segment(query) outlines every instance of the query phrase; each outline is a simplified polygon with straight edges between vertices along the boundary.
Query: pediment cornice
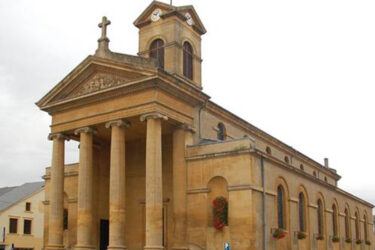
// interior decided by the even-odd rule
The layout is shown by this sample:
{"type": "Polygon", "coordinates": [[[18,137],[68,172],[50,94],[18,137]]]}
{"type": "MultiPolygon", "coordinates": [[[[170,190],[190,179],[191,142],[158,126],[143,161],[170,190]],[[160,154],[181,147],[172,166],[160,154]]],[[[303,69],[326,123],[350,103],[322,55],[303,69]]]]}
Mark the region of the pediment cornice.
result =
{"type": "Polygon", "coordinates": [[[209,97],[195,87],[188,83],[162,70],[155,67],[150,67],[146,64],[141,64],[133,65],[108,59],[104,59],[91,56],[87,58],[45,96],[40,100],[37,104],[41,109],[51,114],[61,110],[65,110],[106,99],[128,94],[133,92],[140,91],[150,88],[160,89],[192,105],[196,105],[205,102],[209,97]]]}

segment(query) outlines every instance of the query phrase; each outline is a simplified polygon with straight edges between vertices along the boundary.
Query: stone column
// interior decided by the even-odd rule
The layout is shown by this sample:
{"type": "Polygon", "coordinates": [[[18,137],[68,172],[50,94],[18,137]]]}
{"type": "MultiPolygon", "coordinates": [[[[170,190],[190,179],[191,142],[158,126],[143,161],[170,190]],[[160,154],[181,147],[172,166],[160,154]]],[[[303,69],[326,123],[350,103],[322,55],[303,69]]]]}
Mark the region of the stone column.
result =
{"type": "Polygon", "coordinates": [[[185,125],[181,125],[174,130],[173,135],[173,207],[174,229],[174,244],[172,249],[188,250],[187,235],[187,197],[186,193],[187,189],[187,172],[185,158],[185,146],[191,143],[192,131],[189,127],[185,125]]]}
{"type": "Polygon", "coordinates": [[[163,206],[162,183],[162,149],[161,144],[162,134],[161,125],[162,119],[167,120],[167,117],[159,113],[154,112],[149,114],[144,115],[141,117],[141,121],[147,121],[146,148],[146,197],[145,201],[146,219],[146,236],[145,234],[146,243],[144,249],[152,249],[150,250],[164,249],[163,242],[163,206]]]}
{"type": "Polygon", "coordinates": [[[76,130],[75,134],[80,134],[80,159],[79,166],[78,185],[77,218],[77,241],[75,249],[94,249],[93,240],[92,236],[94,223],[93,222],[93,135],[96,131],[89,127],[85,127],[76,130]]]}
{"type": "Polygon", "coordinates": [[[109,227],[109,244],[108,249],[126,249],[125,240],[125,235],[126,223],[125,225],[126,213],[125,209],[126,201],[126,185],[125,178],[126,180],[125,169],[125,129],[130,127],[130,123],[123,120],[117,120],[106,123],[106,128],[111,128],[111,138],[110,173],[109,207],[109,216],[110,222],[109,227]]]}
{"type": "Polygon", "coordinates": [[[48,138],[53,141],[52,163],[51,167],[51,171],[50,198],[49,210],[48,235],[48,244],[47,249],[51,250],[58,249],[64,249],[63,242],[63,217],[64,183],[64,142],[67,138],[63,135],[59,133],[54,134],[50,134],[48,138]]]}

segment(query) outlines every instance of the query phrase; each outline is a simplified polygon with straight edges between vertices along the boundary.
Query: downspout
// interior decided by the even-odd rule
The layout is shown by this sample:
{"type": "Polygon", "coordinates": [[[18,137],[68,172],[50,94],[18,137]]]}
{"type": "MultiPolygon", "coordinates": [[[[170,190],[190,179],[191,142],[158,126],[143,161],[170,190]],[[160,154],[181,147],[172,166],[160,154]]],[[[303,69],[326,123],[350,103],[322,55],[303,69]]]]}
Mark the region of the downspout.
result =
{"type": "Polygon", "coordinates": [[[198,117],[199,121],[199,142],[200,142],[202,138],[201,133],[202,127],[201,123],[202,119],[201,118],[201,112],[202,110],[206,105],[208,101],[209,100],[206,100],[199,109],[199,119],[198,117]]]}
{"type": "Polygon", "coordinates": [[[267,226],[266,219],[266,199],[265,180],[265,175],[264,162],[264,158],[262,155],[260,159],[261,161],[261,175],[263,192],[262,193],[262,216],[263,224],[262,222],[263,230],[263,250],[267,250],[266,239],[266,224],[267,226]]]}

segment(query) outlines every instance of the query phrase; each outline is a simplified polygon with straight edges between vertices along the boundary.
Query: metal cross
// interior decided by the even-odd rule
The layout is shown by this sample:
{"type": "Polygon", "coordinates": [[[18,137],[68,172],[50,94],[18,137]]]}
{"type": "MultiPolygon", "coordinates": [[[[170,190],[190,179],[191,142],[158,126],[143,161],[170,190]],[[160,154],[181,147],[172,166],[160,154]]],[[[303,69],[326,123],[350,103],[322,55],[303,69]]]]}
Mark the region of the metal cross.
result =
{"type": "Polygon", "coordinates": [[[102,36],[100,37],[105,38],[106,38],[106,34],[107,26],[111,24],[111,22],[106,18],[108,17],[104,16],[103,15],[102,22],[98,24],[98,27],[102,29],[102,36]]]}

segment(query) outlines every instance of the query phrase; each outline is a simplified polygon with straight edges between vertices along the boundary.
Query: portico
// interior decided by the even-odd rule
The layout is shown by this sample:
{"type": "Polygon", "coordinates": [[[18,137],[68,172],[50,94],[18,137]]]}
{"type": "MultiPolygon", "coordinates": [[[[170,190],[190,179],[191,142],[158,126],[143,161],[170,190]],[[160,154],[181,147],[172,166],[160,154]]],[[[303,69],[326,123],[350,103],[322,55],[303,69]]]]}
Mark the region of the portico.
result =
{"type": "Polygon", "coordinates": [[[54,142],[51,184],[50,191],[54,198],[50,200],[50,212],[48,249],[63,248],[62,241],[63,235],[62,226],[57,223],[63,221],[63,212],[54,213],[59,209],[63,209],[63,186],[61,182],[63,178],[64,139],[71,138],[80,142],[80,158],[78,184],[77,211],[77,232],[75,249],[95,249],[96,241],[93,237],[97,221],[98,207],[94,205],[96,200],[102,202],[102,198],[96,193],[94,179],[99,177],[94,177],[94,162],[104,162],[100,157],[93,154],[95,147],[108,148],[110,156],[107,160],[109,169],[108,211],[109,225],[109,242],[108,249],[127,249],[127,241],[126,237],[129,224],[133,224],[130,217],[133,212],[126,208],[143,205],[145,214],[137,223],[141,224],[144,219],[144,249],[164,249],[166,238],[166,229],[171,230],[165,223],[169,221],[164,219],[163,200],[168,203],[168,215],[179,214],[176,218],[176,226],[173,233],[178,239],[178,249],[186,249],[186,180],[186,174],[183,170],[185,162],[184,158],[185,146],[192,137],[190,126],[173,121],[167,116],[159,112],[151,112],[138,116],[112,120],[105,123],[80,128],[56,134],[51,134],[50,137],[54,142]],[[131,148],[133,143],[144,146],[145,165],[139,164],[139,168],[144,167],[145,174],[142,178],[145,192],[144,198],[132,199],[127,197],[127,187],[132,186],[133,179],[129,184],[125,182],[133,177],[127,171],[136,171],[132,160],[126,159],[128,155],[127,148],[131,148]],[[163,171],[163,157],[171,169],[163,171]],[[167,149],[163,156],[163,144],[176,150],[167,149]],[[165,189],[170,189],[172,185],[176,191],[167,190],[163,192],[163,181],[165,189]],[[173,172],[173,176],[169,173],[163,177],[163,172],[173,172]],[[172,209],[171,199],[176,204],[172,209]]]}

